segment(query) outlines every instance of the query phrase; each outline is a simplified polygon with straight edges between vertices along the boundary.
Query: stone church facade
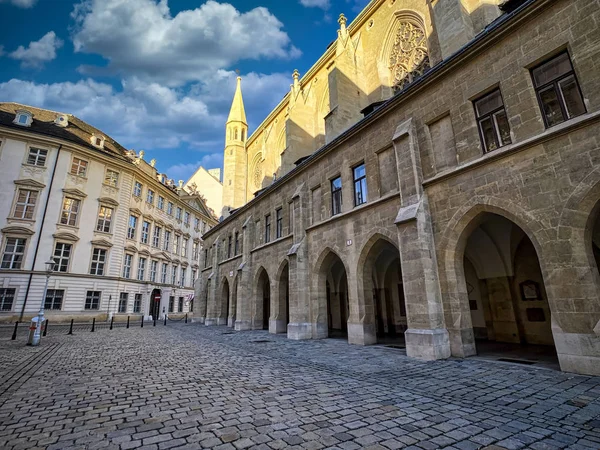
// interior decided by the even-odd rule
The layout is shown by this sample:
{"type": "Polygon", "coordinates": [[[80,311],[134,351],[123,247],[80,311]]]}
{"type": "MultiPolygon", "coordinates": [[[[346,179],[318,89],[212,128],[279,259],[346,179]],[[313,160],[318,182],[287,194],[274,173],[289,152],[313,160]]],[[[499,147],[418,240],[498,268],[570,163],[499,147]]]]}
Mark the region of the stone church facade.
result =
{"type": "Polygon", "coordinates": [[[351,344],[367,345],[403,337],[408,356],[431,359],[475,356],[481,342],[554,348],[562,370],[600,376],[600,220],[600,154],[598,126],[600,119],[600,6],[597,0],[548,0],[508,1],[501,7],[482,0],[373,0],[350,25],[340,16],[338,38],[302,79],[295,72],[290,93],[249,137],[239,82],[228,123],[223,186],[227,218],[204,235],[197,313],[207,325],[226,324],[238,330],[264,329],[296,339],[316,339],[345,334],[351,344]]]}

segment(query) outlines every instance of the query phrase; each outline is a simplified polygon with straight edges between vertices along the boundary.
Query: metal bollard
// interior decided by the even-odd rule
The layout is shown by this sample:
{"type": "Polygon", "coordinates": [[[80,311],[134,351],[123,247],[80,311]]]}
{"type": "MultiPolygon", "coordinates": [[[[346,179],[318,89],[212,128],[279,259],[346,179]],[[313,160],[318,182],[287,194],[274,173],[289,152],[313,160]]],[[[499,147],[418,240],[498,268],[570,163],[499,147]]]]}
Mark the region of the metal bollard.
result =
{"type": "Polygon", "coordinates": [[[142,315],[141,322],[141,328],[143,328],[144,324],[144,318],[142,315]]]}
{"type": "Polygon", "coordinates": [[[95,330],[95,318],[93,318],[92,327],[91,332],[94,332],[95,330]]]}
{"type": "Polygon", "coordinates": [[[73,327],[74,319],[71,319],[69,331],[67,334],[69,335],[73,335],[73,327]]]}
{"type": "Polygon", "coordinates": [[[19,322],[20,321],[16,321],[15,324],[14,330],[12,335],[11,340],[16,340],[17,333],[17,329],[19,322]]]}
{"type": "Polygon", "coordinates": [[[164,318],[164,326],[166,326],[167,322],[167,315],[165,315],[164,318]]]}
{"type": "Polygon", "coordinates": [[[109,329],[112,330],[113,328],[114,317],[115,316],[111,317],[111,320],[109,329]]]}
{"type": "Polygon", "coordinates": [[[126,327],[128,330],[130,323],[130,318],[131,317],[127,316],[127,323],[126,327]]]}
{"type": "Polygon", "coordinates": [[[156,324],[156,318],[153,318],[153,325],[155,328],[156,324]]]}
{"type": "Polygon", "coordinates": [[[47,334],[47,332],[49,321],[48,319],[45,320],[44,329],[42,335],[44,338],[47,334]]]}
{"type": "Polygon", "coordinates": [[[185,324],[189,323],[188,322],[188,313],[186,313],[185,318],[185,324]]]}

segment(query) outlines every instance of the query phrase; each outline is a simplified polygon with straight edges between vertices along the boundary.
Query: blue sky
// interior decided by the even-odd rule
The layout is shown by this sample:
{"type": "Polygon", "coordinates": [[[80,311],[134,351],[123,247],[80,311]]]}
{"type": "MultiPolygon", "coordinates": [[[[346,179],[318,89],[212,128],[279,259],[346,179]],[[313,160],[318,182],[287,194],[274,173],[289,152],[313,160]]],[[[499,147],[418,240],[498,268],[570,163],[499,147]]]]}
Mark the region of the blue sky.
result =
{"type": "Polygon", "coordinates": [[[127,148],[146,151],[147,159],[156,158],[158,169],[176,180],[188,178],[199,164],[208,168],[221,167],[224,141],[224,126],[235,86],[236,69],[242,73],[244,97],[250,129],[254,129],[289,90],[293,70],[297,68],[303,75],[337,36],[337,17],[342,11],[351,21],[368,0],[167,0],[0,0],[0,101],[13,101],[76,115],[111,136],[127,148]]]}

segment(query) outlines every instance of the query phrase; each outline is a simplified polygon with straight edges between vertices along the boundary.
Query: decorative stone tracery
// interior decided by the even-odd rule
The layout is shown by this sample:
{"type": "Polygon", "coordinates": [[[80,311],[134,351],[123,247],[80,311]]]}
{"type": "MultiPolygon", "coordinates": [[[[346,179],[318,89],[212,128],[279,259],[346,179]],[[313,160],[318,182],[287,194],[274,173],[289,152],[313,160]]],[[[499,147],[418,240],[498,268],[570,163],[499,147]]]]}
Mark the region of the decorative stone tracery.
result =
{"type": "Polygon", "coordinates": [[[402,20],[399,24],[390,54],[389,67],[392,74],[392,86],[395,91],[399,91],[424,74],[430,68],[430,64],[427,46],[427,37],[423,27],[412,20],[402,20]]]}
{"type": "Polygon", "coordinates": [[[262,184],[264,175],[263,162],[259,157],[255,162],[253,167],[251,177],[252,175],[252,184],[254,188],[258,189],[262,188],[262,184]]]}

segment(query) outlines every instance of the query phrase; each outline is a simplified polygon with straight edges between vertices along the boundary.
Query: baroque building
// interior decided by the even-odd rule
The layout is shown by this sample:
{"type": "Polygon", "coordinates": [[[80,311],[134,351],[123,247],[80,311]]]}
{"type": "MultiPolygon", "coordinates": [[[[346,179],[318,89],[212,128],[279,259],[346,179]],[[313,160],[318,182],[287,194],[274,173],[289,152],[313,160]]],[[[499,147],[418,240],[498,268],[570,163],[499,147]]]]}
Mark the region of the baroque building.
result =
{"type": "Polygon", "coordinates": [[[249,137],[239,81],[226,132],[223,203],[230,215],[202,236],[206,245],[201,260],[201,281],[197,287],[198,313],[206,325],[226,324],[238,330],[263,329],[295,339],[316,339],[342,335],[352,344],[370,345],[392,338],[403,342],[408,356],[426,359],[472,356],[491,348],[498,352],[522,351],[529,362],[545,351],[557,360],[562,370],[600,376],[600,135],[600,85],[597,73],[600,56],[600,11],[597,0],[511,0],[503,2],[476,0],[373,0],[349,26],[341,15],[337,39],[302,78],[295,71],[290,92],[249,137]]]}
{"type": "Polygon", "coordinates": [[[13,103],[0,103],[0,209],[4,212],[0,218],[1,263],[0,268],[0,321],[12,321],[36,315],[43,299],[47,317],[52,321],[103,319],[114,316],[124,320],[126,316],[160,317],[165,313],[193,313],[194,286],[199,274],[199,259],[202,244],[201,235],[218,222],[196,190],[183,188],[183,180],[177,185],[154,167],[157,161],[145,162],[143,152],[127,150],[99,130],[73,116],[13,103]],[[55,262],[46,297],[42,299],[45,281],[45,262],[52,258],[55,262]]]}

